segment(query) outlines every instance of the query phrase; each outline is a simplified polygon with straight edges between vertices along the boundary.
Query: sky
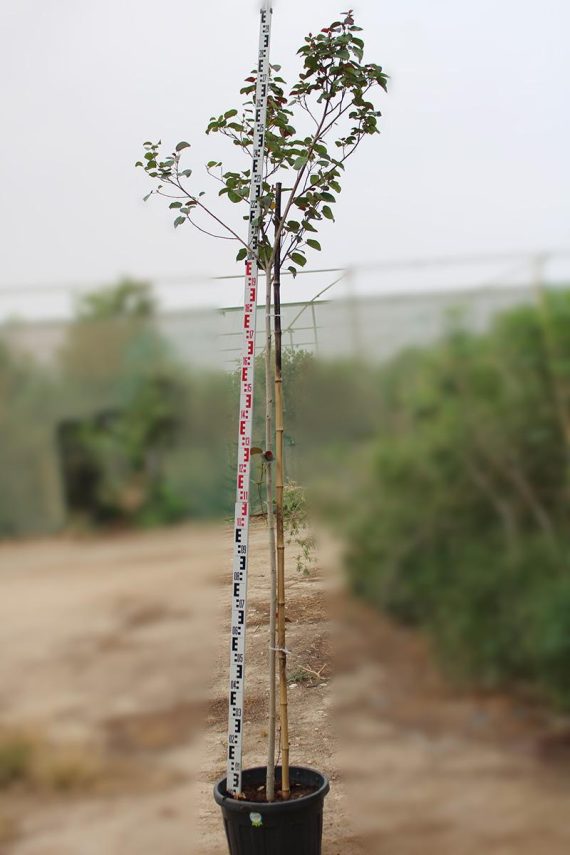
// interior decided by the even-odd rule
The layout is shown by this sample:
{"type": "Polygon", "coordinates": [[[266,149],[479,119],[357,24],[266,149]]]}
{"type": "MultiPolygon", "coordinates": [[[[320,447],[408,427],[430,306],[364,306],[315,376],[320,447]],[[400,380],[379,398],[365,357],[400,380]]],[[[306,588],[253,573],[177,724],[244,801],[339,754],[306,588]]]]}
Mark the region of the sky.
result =
{"type": "MultiPolygon", "coordinates": [[[[151,188],[143,171],[134,167],[145,140],[161,138],[169,147],[184,138],[193,144],[187,159],[198,174],[202,164],[227,152],[223,141],[203,134],[209,117],[240,103],[239,87],[257,58],[258,14],[255,0],[215,0],[202,4],[181,0],[160,4],[146,0],[2,0],[0,7],[0,76],[3,90],[0,171],[0,294],[10,292],[20,311],[49,309],[37,286],[110,282],[122,275],[145,277],[195,277],[204,291],[201,276],[239,273],[232,242],[214,241],[186,226],[173,231],[171,214],[161,199],[141,200],[151,188]]],[[[476,4],[452,0],[399,0],[391,3],[355,0],[355,11],[366,42],[366,59],[380,63],[391,77],[388,94],[380,99],[382,135],[365,140],[347,171],[334,225],[326,224],[321,233],[323,252],[310,258],[309,266],[334,267],[393,259],[570,249],[570,53],[567,48],[570,8],[568,0],[480,0],[476,4]]],[[[272,61],[282,63],[284,77],[292,79],[299,65],[295,53],[305,34],[323,27],[345,10],[338,0],[276,0],[273,18],[272,61]]],[[[239,304],[242,289],[238,280],[225,286],[224,300],[239,304]]]]}

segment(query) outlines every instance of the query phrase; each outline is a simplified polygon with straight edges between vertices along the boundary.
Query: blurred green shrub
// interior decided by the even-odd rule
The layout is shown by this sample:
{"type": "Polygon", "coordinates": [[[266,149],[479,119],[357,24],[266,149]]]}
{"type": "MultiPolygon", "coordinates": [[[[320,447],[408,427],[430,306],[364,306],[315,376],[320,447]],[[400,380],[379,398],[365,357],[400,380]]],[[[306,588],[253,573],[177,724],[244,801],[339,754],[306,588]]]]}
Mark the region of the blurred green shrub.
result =
{"type": "Polygon", "coordinates": [[[68,522],[82,527],[112,523],[152,526],[192,517],[220,516],[232,512],[235,488],[231,465],[237,410],[231,376],[219,371],[191,371],[175,357],[160,330],[150,289],[146,283],[128,280],[81,297],[55,363],[41,366],[0,339],[0,466],[3,488],[0,498],[0,537],[59,530],[68,522]]]}
{"type": "Polygon", "coordinates": [[[232,379],[219,372],[191,372],[173,357],[155,322],[155,306],[147,285],[126,280],[113,288],[86,295],[81,301],[61,355],[61,372],[68,389],[81,389],[93,408],[99,399],[107,405],[93,416],[74,422],[63,453],[69,462],[76,459],[80,473],[68,472],[81,488],[81,473],[87,473],[85,492],[90,493],[82,504],[94,522],[120,521],[146,527],[175,522],[190,517],[207,517],[228,513],[234,500],[227,476],[229,444],[228,423],[232,400],[232,379]]]}
{"type": "Polygon", "coordinates": [[[46,511],[50,496],[57,492],[57,469],[48,458],[53,455],[53,436],[52,429],[57,397],[56,384],[46,369],[35,365],[31,359],[13,353],[7,343],[0,339],[0,476],[2,487],[0,491],[0,537],[16,536],[24,530],[48,531],[53,521],[46,511]]]}
{"type": "Polygon", "coordinates": [[[0,790],[24,780],[27,776],[34,749],[33,741],[26,735],[22,733],[15,733],[7,735],[1,731],[0,736],[0,790]]]}
{"type": "Polygon", "coordinates": [[[570,709],[570,292],[545,292],[536,305],[513,310],[500,317],[486,335],[474,335],[454,326],[443,343],[425,350],[406,353],[381,371],[382,417],[374,445],[367,482],[354,500],[350,537],[349,570],[356,590],[401,620],[429,628],[444,663],[454,676],[492,686],[515,680],[535,688],[570,709]]]}

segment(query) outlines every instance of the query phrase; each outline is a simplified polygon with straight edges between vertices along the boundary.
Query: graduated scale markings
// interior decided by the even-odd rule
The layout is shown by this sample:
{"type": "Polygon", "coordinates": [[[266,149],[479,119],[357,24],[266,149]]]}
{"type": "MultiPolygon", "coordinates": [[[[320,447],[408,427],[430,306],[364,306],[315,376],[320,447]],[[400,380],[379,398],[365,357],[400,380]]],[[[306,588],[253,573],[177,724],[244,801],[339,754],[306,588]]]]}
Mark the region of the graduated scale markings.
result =
{"type": "Polygon", "coordinates": [[[242,783],[243,723],[244,701],[246,617],[247,607],[248,540],[250,509],[250,482],[253,410],[254,371],[258,277],[257,255],[259,239],[260,198],[262,190],[267,105],[269,85],[269,61],[272,12],[267,3],[261,11],[259,52],[255,101],[255,120],[250,199],[248,254],[246,263],[243,326],[243,344],[240,362],[240,391],[237,476],[234,527],[234,547],[233,558],[228,735],[227,762],[227,790],[235,794],[240,794],[242,783]]]}

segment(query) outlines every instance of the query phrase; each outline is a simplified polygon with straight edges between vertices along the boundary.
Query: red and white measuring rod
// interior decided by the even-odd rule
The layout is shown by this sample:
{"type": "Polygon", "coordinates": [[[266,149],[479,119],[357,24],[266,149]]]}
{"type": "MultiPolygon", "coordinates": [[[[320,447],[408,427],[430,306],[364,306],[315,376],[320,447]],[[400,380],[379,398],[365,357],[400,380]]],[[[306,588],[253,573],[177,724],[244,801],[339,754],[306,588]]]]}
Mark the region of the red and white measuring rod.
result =
{"type": "Polygon", "coordinates": [[[235,511],[232,592],[230,672],[227,768],[227,790],[238,795],[242,787],[242,759],[247,595],[248,551],[248,534],[250,511],[250,484],[256,321],[256,307],[258,283],[258,271],[257,256],[259,236],[260,199],[263,179],[266,120],[269,85],[269,60],[272,11],[269,2],[265,2],[261,10],[260,37],[255,104],[255,119],[250,196],[248,251],[246,266],[243,324],[243,346],[240,364],[240,390],[237,483],[235,511]]]}

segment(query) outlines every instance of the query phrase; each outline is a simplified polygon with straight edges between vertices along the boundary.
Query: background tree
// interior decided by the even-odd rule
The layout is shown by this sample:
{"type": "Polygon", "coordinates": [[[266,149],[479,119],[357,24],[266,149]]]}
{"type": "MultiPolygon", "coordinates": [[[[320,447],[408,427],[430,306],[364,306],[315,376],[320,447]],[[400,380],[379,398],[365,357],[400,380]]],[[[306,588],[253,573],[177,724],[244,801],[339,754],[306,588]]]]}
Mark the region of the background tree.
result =
{"type": "Polygon", "coordinates": [[[425,626],[448,673],[461,682],[474,682],[486,688],[520,686],[527,695],[543,696],[570,710],[570,554],[570,503],[568,493],[566,419],[561,417],[561,402],[570,385],[570,291],[546,290],[537,304],[517,307],[496,318],[486,333],[475,334],[455,325],[443,341],[402,354],[379,371],[374,384],[383,396],[372,443],[362,465],[367,473],[344,507],[344,520],[349,519],[349,568],[356,590],[403,622],[425,626]]]}

